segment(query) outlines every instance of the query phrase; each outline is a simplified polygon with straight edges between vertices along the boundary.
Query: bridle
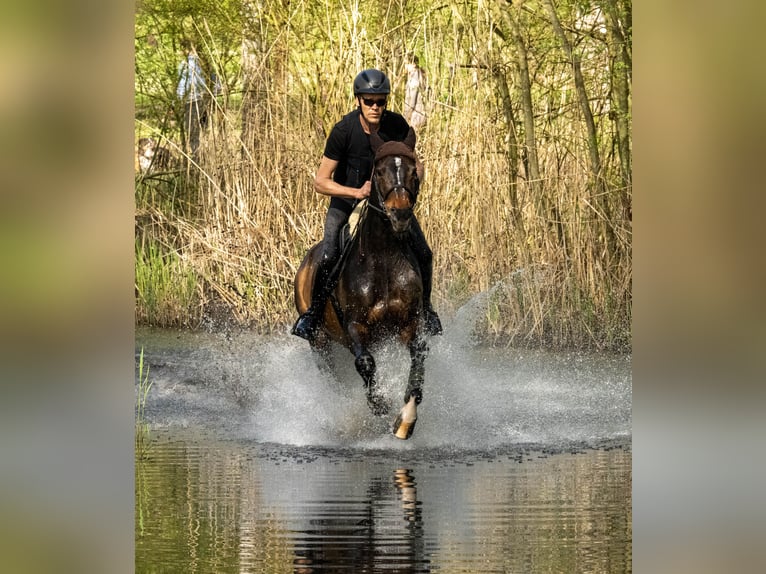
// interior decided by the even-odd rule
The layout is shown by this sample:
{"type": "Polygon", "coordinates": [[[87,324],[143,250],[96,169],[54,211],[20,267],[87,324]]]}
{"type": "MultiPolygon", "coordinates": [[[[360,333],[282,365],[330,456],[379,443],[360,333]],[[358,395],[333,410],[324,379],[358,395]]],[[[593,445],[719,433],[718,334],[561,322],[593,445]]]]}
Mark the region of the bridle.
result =
{"type": "MultiPolygon", "coordinates": [[[[396,190],[402,190],[406,192],[410,198],[413,208],[417,198],[417,193],[411,189],[402,182],[402,158],[399,156],[394,156],[394,162],[396,169],[396,183],[384,195],[381,191],[377,176],[373,172],[372,183],[373,192],[375,193],[378,205],[376,205],[372,202],[368,202],[367,206],[389,218],[389,211],[385,204],[386,199],[396,190]]],[[[417,187],[417,174],[415,177],[417,187]]]]}

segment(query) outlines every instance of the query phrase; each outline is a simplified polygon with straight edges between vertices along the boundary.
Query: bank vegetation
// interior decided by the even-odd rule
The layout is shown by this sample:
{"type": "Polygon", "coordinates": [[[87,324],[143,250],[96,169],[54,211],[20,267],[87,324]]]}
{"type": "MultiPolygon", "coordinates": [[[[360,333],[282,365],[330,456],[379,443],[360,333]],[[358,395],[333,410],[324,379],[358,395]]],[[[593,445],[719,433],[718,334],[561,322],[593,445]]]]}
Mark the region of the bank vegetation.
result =
{"type": "Polygon", "coordinates": [[[355,73],[370,66],[385,70],[393,82],[389,108],[403,113],[407,62],[416,56],[428,82],[421,89],[428,123],[418,128],[418,152],[427,169],[416,212],[435,255],[434,302],[446,325],[468,303],[475,315],[475,335],[483,341],[520,346],[630,350],[632,254],[631,115],[632,56],[630,0],[424,1],[283,1],[143,0],[136,5],[136,138],[151,137],[172,153],[171,163],[135,173],[136,323],[156,326],[217,329],[240,326],[265,332],[285,332],[295,318],[291,281],[305,251],[320,238],[328,199],[313,192],[312,180],[331,126],[354,106],[350,86],[355,73]],[[218,76],[221,91],[210,96],[211,109],[196,162],[184,155],[182,108],[175,95],[181,39],[193,39],[208,74],[218,76]]]}

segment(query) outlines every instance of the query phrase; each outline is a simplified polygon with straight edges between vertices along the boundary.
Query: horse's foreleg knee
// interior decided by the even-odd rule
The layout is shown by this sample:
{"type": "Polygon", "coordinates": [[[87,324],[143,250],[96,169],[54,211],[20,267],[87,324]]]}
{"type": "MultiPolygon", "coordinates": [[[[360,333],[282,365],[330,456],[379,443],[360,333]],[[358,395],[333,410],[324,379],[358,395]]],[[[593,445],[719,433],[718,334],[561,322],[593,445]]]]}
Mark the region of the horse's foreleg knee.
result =
{"type": "Polygon", "coordinates": [[[357,322],[352,322],[347,326],[347,331],[351,342],[350,349],[355,357],[355,366],[357,371],[364,381],[366,387],[370,387],[374,382],[375,372],[376,368],[374,359],[367,349],[367,328],[363,325],[357,322]]]}
{"type": "Polygon", "coordinates": [[[377,386],[377,382],[375,379],[376,368],[374,359],[368,352],[364,352],[356,357],[355,364],[357,371],[363,379],[366,387],[367,400],[372,412],[376,415],[384,415],[388,413],[388,406],[385,401],[377,386]]]}
{"type": "Polygon", "coordinates": [[[387,414],[388,408],[380,392],[377,387],[377,383],[375,379],[376,371],[376,367],[374,359],[367,349],[366,345],[367,341],[367,328],[359,323],[350,323],[347,330],[352,342],[351,349],[355,357],[355,366],[357,371],[362,378],[365,384],[368,403],[373,413],[377,415],[387,414]]]}

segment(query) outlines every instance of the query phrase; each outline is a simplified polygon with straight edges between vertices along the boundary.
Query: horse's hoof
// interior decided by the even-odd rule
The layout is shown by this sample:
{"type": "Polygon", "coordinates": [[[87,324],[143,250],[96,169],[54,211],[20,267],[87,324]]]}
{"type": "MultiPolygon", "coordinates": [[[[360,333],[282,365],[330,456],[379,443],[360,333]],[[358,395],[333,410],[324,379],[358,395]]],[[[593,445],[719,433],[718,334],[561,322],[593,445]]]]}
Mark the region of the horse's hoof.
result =
{"type": "Polygon", "coordinates": [[[409,439],[412,435],[417,419],[416,400],[410,399],[402,409],[394,423],[392,431],[395,436],[400,439],[405,440],[409,439]]]}
{"type": "Polygon", "coordinates": [[[409,439],[413,434],[417,419],[409,423],[401,421],[401,417],[397,417],[393,429],[393,433],[395,437],[400,439],[405,440],[409,439]]]}

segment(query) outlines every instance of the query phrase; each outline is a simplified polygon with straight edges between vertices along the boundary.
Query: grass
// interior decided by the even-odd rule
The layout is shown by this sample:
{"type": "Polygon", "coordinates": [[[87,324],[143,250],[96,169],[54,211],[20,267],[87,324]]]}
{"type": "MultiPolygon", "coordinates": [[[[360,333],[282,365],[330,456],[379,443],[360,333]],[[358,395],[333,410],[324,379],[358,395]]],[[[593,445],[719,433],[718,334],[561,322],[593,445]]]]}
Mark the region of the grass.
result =
{"type": "Polygon", "coordinates": [[[174,250],[163,248],[163,244],[155,240],[136,240],[135,274],[136,296],[137,300],[136,311],[138,323],[152,325],[190,327],[198,325],[201,320],[198,276],[189,265],[185,264],[178,252],[174,250]]]}
{"type": "Polygon", "coordinates": [[[142,347],[140,353],[138,367],[138,383],[135,410],[135,453],[138,460],[144,459],[151,445],[151,439],[150,435],[149,424],[145,422],[145,410],[146,402],[152,383],[149,379],[149,367],[144,365],[144,351],[142,347]]]}

